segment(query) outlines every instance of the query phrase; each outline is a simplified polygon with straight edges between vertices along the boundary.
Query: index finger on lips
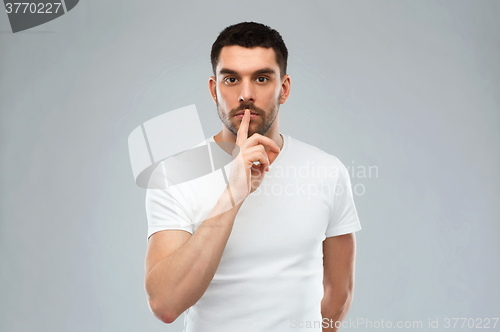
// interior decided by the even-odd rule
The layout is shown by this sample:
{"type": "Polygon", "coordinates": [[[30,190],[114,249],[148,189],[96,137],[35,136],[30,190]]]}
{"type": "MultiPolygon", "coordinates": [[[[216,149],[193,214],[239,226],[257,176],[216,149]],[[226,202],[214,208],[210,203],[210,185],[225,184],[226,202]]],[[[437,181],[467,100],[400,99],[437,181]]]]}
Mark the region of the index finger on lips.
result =
{"type": "Polygon", "coordinates": [[[244,114],[237,133],[236,144],[241,148],[244,142],[247,140],[248,136],[248,130],[250,119],[250,111],[249,109],[245,109],[244,114]]]}

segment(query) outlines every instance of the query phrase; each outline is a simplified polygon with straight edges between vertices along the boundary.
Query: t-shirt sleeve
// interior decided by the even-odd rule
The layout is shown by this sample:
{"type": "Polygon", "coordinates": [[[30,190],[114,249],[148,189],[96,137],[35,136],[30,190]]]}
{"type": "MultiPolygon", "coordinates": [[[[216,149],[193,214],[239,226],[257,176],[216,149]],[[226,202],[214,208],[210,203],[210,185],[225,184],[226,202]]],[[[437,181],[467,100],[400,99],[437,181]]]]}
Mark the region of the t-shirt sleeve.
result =
{"type": "Polygon", "coordinates": [[[337,236],[354,232],[361,230],[361,227],[354,202],[350,179],[346,167],[338,160],[338,177],[333,190],[332,208],[328,225],[325,235],[327,237],[337,236]]]}
{"type": "Polygon", "coordinates": [[[169,229],[176,230],[184,230],[192,234],[194,233],[192,222],[185,210],[179,202],[174,196],[169,188],[165,189],[147,189],[146,192],[145,205],[148,223],[148,238],[156,232],[169,229]]]}

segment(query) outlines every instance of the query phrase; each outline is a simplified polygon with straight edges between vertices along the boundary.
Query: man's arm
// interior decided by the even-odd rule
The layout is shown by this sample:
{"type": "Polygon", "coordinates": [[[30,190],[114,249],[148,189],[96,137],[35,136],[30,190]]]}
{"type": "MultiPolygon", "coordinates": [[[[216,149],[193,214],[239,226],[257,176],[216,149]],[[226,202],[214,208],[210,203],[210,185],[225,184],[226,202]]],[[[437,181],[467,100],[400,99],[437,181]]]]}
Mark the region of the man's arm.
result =
{"type": "Polygon", "coordinates": [[[323,241],[323,252],[324,276],[323,280],[324,292],[324,296],[321,303],[321,311],[323,319],[328,319],[328,328],[323,328],[323,331],[338,331],[335,327],[335,322],[342,322],[347,314],[352,302],[354,285],[355,261],[356,250],[355,233],[350,233],[344,235],[329,237],[323,241]]]}
{"type": "Polygon", "coordinates": [[[157,318],[166,323],[171,323],[188,308],[196,303],[204,293],[212,280],[218,266],[233,226],[234,220],[243,202],[232,208],[228,190],[226,190],[206,220],[204,220],[193,235],[183,230],[167,230],[154,233],[149,239],[145,263],[146,270],[145,287],[151,309],[157,318]]]}

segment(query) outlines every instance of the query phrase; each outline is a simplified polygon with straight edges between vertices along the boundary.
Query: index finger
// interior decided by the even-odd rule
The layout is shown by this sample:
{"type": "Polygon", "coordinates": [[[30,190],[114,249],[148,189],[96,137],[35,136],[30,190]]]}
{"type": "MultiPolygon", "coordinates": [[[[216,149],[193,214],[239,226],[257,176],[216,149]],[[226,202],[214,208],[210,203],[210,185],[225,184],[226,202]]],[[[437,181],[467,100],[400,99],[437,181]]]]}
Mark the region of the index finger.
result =
{"type": "Polygon", "coordinates": [[[248,137],[248,130],[250,119],[250,111],[249,109],[245,109],[244,114],[237,133],[236,143],[240,148],[247,139],[248,137]]]}

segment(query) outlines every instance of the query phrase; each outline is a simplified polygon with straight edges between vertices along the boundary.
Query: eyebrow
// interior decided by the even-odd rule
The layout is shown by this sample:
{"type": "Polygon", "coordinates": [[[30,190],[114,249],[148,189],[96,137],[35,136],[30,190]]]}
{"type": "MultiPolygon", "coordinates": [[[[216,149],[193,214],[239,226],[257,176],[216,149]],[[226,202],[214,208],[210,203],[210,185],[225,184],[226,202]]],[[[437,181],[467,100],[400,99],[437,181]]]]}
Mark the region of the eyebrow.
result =
{"type": "MultiPolygon", "coordinates": [[[[254,72],[253,75],[266,74],[276,74],[276,72],[274,69],[270,68],[262,68],[264,69],[260,69],[254,72]]],[[[219,72],[220,75],[228,74],[233,75],[238,75],[237,71],[230,69],[226,68],[222,68],[219,72]]]]}

